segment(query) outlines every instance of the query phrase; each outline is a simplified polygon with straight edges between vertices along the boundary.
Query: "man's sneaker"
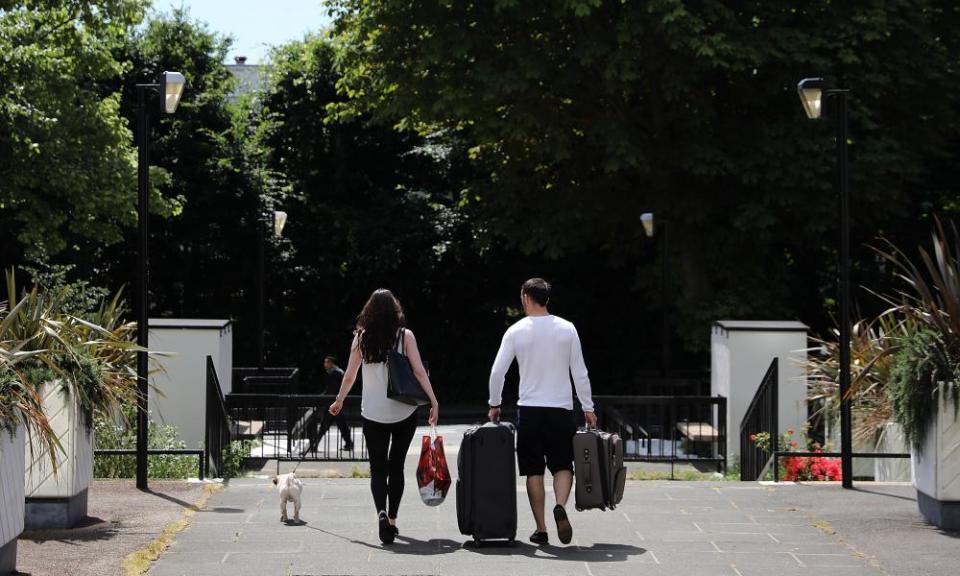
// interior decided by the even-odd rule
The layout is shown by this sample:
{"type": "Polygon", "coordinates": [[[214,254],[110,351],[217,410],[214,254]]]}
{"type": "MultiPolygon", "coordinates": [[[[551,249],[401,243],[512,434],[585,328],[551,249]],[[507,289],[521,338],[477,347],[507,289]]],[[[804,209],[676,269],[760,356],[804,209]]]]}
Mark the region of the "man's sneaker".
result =
{"type": "Polygon", "coordinates": [[[543,532],[536,531],[530,536],[529,540],[533,543],[539,545],[544,545],[548,543],[548,532],[543,532]]]}
{"type": "Polygon", "coordinates": [[[555,520],[557,525],[558,537],[562,544],[569,544],[572,539],[572,527],[567,516],[565,509],[560,505],[556,505],[553,511],[555,520]]]}
{"type": "Polygon", "coordinates": [[[386,512],[382,510],[379,514],[379,518],[378,522],[379,526],[379,538],[383,544],[391,544],[394,542],[395,534],[393,527],[390,523],[386,512]]]}

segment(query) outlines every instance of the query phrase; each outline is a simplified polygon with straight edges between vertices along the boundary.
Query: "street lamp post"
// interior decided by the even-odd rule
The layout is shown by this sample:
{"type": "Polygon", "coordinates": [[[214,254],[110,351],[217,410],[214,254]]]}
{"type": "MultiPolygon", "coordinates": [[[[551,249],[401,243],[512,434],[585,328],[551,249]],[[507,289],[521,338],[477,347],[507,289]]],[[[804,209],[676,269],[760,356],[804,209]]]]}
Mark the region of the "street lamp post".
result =
{"type": "Polygon", "coordinates": [[[824,97],[832,97],[836,100],[837,120],[837,155],[840,201],[839,205],[840,231],[839,292],[840,317],[839,336],[840,359],[839,384],[841,400],[840,417],[842,487],[852,489],[852,428],[851,405],[849,395],[851,379],[850,341],[851,337],[850,299],[850,224],[847,145],[848,135],[848,89],[826,89],[822,78],[807,78],[798,83],[798,92],[807,115],[811,119],[822,118],[822,102],[824,97]]]}
{"type": "Polygon", "coordinates": [[[660,260],[661,276],[660,281],[661,327],[661,372],[664,377],[669,376],[670,366],[670,350],[668,316],[667,295],[667,266],[668,244],[668,221],[664,220],[655,221],[654,213],[643,213],[640,218],[647,238],[653,238],[658,227],[661,235],[660,246],[660,260]]]}
{"type": "Polygon", "coordinates": [[[281,236],[287,219],[287,213],[282,211],[275,211],[271,213],[261,213],[258,219],[258,294],[259,298],[258,307],[258,326],[257,330],[258,346],[258,371],[263,372],[265,365],[265,325],[264,321],[265,313],[265,259],[266,227],[272,223],[275,236],[281,236]]]}
{"type": "Polygon", "coordinates": [[[149,148],[150,113],[147,107],[148,94],[159,93],[161,113],[172,114],[178,107],[185,85],[185,77],[177,72],[163,72],[157,83],[136,85],[138,105],[137,112],[138,184],[138,244],[136,304],[138,316],[137,321],[137,377],[138,391],[137,400],[136,487],[142,490],[147,490],[148,410],[148,272],[149,148]]]}

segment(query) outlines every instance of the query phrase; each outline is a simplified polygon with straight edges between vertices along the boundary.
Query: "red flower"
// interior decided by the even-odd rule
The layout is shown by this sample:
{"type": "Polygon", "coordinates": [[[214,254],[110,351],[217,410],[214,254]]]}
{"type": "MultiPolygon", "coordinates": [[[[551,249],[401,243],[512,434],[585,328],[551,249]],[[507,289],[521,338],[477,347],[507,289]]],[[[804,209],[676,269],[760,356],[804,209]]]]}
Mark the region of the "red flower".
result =
{"type": "Polygon", "coordinates": [[[791,428],[787,430],[787,434],[792,436],[794,433],[795,432],[794,429],[791,428]]]}
{"type": "Polygon", "coordinates": [[[755,443],[756,441],[756,434],[751,434],[749,437],[750,442],[755,443]]]}
{"type": "Polygon", "coordinates": [[[790,446],[794,448],[795,448],[798,446],[798,442],[795,440],[794,440],[790,442],[790,446]]]}

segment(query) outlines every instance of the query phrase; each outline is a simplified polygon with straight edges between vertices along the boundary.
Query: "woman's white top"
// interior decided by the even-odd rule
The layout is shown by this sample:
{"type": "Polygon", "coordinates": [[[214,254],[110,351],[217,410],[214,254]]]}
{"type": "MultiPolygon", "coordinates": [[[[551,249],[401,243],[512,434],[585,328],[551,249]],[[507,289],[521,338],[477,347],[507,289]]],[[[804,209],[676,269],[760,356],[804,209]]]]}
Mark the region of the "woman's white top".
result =
{"type": "MultiPolygon", "coordinates": [[[[370,363],[364,360],[361,365],[362,375],[362,388],[361,411],[363,418],[379,423],[388,424],[403,421],[416,411],[416,406],[397,401],[387,397],[388,368],[386,362],[370,363]]],[[[398,351],[402,350],[402,343],[406,333],[404,328],[403,333],[398,347],[398,351]]]]}

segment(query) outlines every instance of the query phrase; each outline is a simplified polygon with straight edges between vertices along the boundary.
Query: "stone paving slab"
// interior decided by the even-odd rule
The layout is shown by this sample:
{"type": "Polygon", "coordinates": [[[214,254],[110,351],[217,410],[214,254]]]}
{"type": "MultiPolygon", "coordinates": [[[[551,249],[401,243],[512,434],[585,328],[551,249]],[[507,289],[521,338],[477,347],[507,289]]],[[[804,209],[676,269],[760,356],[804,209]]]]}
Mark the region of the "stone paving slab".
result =
{"type": "Polygon", "coordinates": [[[487,576],[497,574],[513,575],[588,576],[651,575],[746,576],[761,575],[873,576],[890,575],[847,542],[822,526],[794,502],[797,491],[823,490],[827,497],[840,497],[839,487],[763,486],[757,484],[645,482],[629,483],[623,504],[615,511],[570,512],[576,539],[570,546],[535,547],[524,540],[534,527],[522,485],[518,485],[519,517],[518,541],[515,547],[489,545],[474,547],[457,529],[453,494],[441,507],[429,508],[421,504],[409,481],[407,495],[400,512],[400,537],[395,545],[384,547],[379,543],[368,479],[306,480],[300,526],[281,524],[275,490],[267,479],[232,480],[228,488],[211,499],[208,509],[200,512],[149,572],[151,576],[206,575],[420,575],[487,576]]]}
{"type": "Polygon", "coordinates": [[[182,518],[184,511],[193,506],[203,493],[204,484],[165,480],[150,480],[150,492],[137,491],[133,480],[97,480],[90,485],[88,517],[78,527],[67,530],[38,530],[24,532],[19,539],[17,568],[20,573],[29,576],[122,576],[124,572],[121,565],[125,556],[145,546],[158,536],[166,525],[182,518]]]}

